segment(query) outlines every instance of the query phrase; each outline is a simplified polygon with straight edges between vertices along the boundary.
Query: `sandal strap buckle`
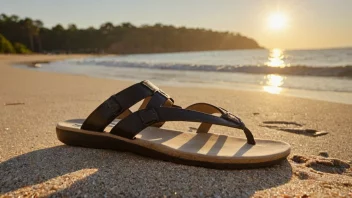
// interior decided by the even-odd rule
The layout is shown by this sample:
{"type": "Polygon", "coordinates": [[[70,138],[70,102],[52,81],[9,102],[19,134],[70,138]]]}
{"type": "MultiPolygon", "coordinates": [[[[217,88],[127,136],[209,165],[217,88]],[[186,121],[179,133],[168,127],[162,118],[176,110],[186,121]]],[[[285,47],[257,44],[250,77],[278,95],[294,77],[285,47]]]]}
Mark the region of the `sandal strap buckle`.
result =
{"type": "Polygon", "coordinates": [[[142,82],[142,83],[145,87],[149,89],[155,94],[159,94],[164,97],[171,100],[173,102],[175,101],[167,94],[162,90],[149,81],[147,80],[143,81],[142,82]]]}
{"type": "Polygon", "coordinates": [[[223,118],[229,121],[237,124],[242,127],[244,127],[245,126],[241,119],[230,112],[226,111],[226,110],[222,108],[220,109],[224,110],[224,113],[220,116],[223,118]]]}
{"type": "Polygon", "coordinates": [[[145,86],[153,92],[155,92],[159,90],[159,88],[148,80],[144,80],[143,82],[142,80],[142,84],[145,86]]]}

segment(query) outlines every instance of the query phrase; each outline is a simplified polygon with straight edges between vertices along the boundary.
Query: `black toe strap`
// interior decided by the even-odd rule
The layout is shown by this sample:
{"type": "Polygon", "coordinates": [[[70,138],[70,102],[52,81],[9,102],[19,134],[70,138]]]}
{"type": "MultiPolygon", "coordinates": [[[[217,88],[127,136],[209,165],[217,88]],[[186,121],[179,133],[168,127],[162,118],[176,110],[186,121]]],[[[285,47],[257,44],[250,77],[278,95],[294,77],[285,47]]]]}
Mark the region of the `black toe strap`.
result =
{"type": "Polygon", "coordinates": [[[200,122],[205,123],[226,126],[234,128],[238,128],[243,130],[247,138],[247,142],[254,145],[255,141],[252,133],[248,130],[240,119],[233,115],[224,111],[221,117],[214,116],[206,113],[186,109],[167,107],[161,107],[157,108],[152,108],[140,110],[136,112],[131,114],[114,126],[110,133],[127,138],[132,139],[140,132],[147,127],[152,125],[157,122],[176,121],[200,122]]]}
{"type": "Polygon", "coordinates": [[[95,131],[99,132],[103,132],[106,126],[112,122],[116,118],[120,116],[122,118],[131,114],[132,113],[128,109],[135,104],[145,98],[150,97],[150,100],[146,107],[159,107],[165,104],[170,104],[166,106],[170,106],[173,105],[173,101],[168,95],[163,92],[157,87],[148,81],[143,81],[133,85],[112,96],[105,101],[94,110],[88,117],[83,124],[81,128],[85,130],[95,131]]]}
{"type": "MultiPolygon", "coordinates": [[[[218,113],[222,115],[228,113],[221,108],[215,106],[211,104],[205,103],[197,103],[192,105],[191,105],[186,108],[186,109],[191,110],[197,111],[209,114],[214,114],[218,113]]],[[[212,125],[211,123],[201,123],[197,130],[197,133],[208,133],[212,125]]]]}
{"type": "MultiPolygon", "coordinates": [[[[234,120],[236,122],[241,123],[244,125],[240,118],[239,118],[226,110],[220,107],[215,106],[211,104],[205,103],[196,103],[194,104],[189,106],[185,109],[197,111],[209,114],[220,114],[222,118],[230,120],[234,120]]],[[[211,123],[201,123],[197,130],[197,133],[208,133],[212,125],[211,123]]]]}

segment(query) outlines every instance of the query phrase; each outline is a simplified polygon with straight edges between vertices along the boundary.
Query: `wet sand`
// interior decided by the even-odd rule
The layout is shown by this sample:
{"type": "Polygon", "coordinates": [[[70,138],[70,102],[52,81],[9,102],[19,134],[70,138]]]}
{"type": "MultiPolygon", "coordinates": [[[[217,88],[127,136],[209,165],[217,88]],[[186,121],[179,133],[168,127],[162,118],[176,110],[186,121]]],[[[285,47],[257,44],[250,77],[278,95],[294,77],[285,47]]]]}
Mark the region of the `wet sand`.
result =
{"type": "MultiPolygon", "coordinates": [[[[255,138],[282,140],[291,144],[292,152],[287,161],[273,167],[249,170],[216,170],[175,164],[142,157],[131,153],[72,147],[64,145],[56,139],[55,126],[57,122],[72,118],[84,118],[98,105],[108,97],[133,83],[129,82],[65,74],[48,73],[10,67],[13,63],[24,62],[30,63],[70,58],[86,57],[83,55],[53,55],[7,56],[0,54],[0,196],[42,196],[117,197],[182,196],[216,197],[283,196],[352,196],[352,172],[351,168],[352,152],[352,105],[334,103],[267,94],[268,93],[185,87],[162,87],[164,91],[170,94],[180,106],[186,106],[198,102],[206,102],[221,106],[239,116],[254,133],[255,138]],[[329,158],[317,156],[320,152],[327,152],[329,158]]],[[[197,125],[174,122],[165,124],[166,128],[186,131],[197,125]]],[[[226,135],[243,136],[242,132],[222,127],[213,127],[214,132],[226,135]]]]}

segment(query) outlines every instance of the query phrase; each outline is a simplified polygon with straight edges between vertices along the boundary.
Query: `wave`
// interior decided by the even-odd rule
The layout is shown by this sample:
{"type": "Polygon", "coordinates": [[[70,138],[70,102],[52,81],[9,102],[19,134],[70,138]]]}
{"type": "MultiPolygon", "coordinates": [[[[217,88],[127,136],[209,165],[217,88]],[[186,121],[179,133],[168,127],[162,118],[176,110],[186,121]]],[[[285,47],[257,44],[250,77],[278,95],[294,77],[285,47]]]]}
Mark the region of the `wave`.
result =
{"type": "Polygon", "coordinates": [[[110,67],[142,68],[150,69],[173,70],[198,71],[228,72],[233,72],[255,74],[276,74],[287,75],[310,76],[335,77],[345,77],[352,78],[352,65],[328,67],[307,66],[303,65],[280,67],[262,66],[246,65],[248,66],[225,65],[213,65],[191,64],[169,63],[156,63],[138,62],[116,61],[87,60],[81,60],[76,62],[77,64],[82,65],[98,65],[110,67]]]}

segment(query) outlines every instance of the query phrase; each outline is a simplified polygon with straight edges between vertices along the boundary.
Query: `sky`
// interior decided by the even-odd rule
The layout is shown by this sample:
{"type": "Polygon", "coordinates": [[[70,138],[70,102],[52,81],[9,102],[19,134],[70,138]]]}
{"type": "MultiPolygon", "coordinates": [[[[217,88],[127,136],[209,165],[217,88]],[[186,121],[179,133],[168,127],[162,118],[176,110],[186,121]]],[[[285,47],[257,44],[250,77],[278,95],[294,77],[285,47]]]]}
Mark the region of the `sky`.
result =
{"type": "Polygon", "coordinates": [[[74,22],[78,27],[85,28],[91,26],[98,27],[103,23],[109,21],[116,25],[126,21],[136,25],[162,23],[168,25],[192,27],[198,27],[221,31],[238,32],[246,36],[253,38],[261,45],[267,48],[298,49],[330,48],[339,47],[352,47],[352,0],[235,0],[181,0],[175,1],[165,0],[52,0],[0,0],[0,12],[9,15],[13,14],[23,17],[29,17],[33,19],[41,19],[46,27],[51,27],[59,23],[65,26],[74,22]],[[280,13],[285,18],[283,26],[277,29],[271,27],[269,17],[275,13],[280,13]]]}

